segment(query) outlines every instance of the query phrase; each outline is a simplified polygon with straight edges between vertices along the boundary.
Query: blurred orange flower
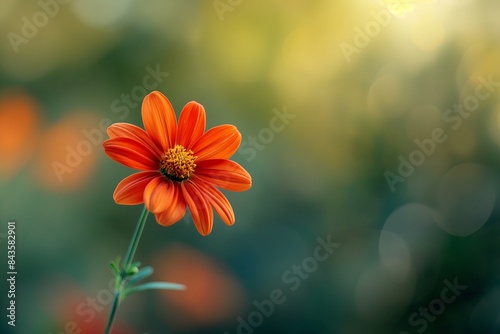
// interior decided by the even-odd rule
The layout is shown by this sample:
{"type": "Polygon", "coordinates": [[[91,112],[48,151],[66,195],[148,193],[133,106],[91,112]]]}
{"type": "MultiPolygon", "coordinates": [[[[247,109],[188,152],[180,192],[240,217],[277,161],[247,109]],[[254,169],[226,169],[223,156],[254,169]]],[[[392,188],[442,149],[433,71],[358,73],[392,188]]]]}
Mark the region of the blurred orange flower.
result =
{"type": "Polygon", "coordinates": [[[0,92],[0,157],[0,179],[10,179],[15,175],[31,156],[37,142],[39,119],[39,108],[36,100],[25,92],[15,89],[0,92]]]}
{"type": "Polygon", "coordinates": [[[207,235],[211,232],[213,224],[212,207],[227,225],[232,225],[235,221],[234,212],[228,200],[216,187],[233,191],[245,191],[251,187],[251,177],[246,170],[237,163],[228,159],[235,153],[241,143],[241,135],[234,125],[219,125],[205,132],[206,119],[204,107],[193,101],[186,104],[183,108],[177,124],[176,116],[170,101],[160,92],[154,91],[145,97],[142,106],[142,117],[145,130],[132,124],[122,123],[115,123],[108,128],[109,139],[103,143],[106,154],[112,159],[128,167],[142,171],[124,178],[118,185],[113,196],[116,204],[133,205],[144,203],[147,209],[155,214],[157,222],[161,225],[168,226],[180,220],[185,214],[187,205],[190,211],[197,230],[202,235],[207,235]]]}
{"type": "Polygon", "coordinates": [[[179,291],[160,291],[160,304],[159,311],[164,321],[175,328],[177,332],[192,332],[197,328],[204,328],[220,324],[237,317],[239,313],[244,312],[247,298],[244,288],[238,278],[220,262],[204,253],[187,245],[175,244],[156,252],[154,261],[155,275],[162,280],[177,282],[183,282],[187,290],[179,291]]]}

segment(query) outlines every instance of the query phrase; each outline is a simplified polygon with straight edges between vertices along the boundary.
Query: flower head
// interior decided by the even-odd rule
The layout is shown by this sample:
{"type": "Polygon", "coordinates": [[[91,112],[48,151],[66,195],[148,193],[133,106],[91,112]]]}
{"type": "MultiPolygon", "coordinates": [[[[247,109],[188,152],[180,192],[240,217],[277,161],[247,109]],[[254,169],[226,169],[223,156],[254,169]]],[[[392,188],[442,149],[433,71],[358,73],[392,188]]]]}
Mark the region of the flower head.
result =
{"type": "Polygon", "coordinates": [[[169,226],[182,219],[188,206],[196,227],[200,234],[207,235],[211,232],[213,224],[213,208],[227,226],[235,223],[234,212],[228,200],[217,188],[235,191],[245,191],[251,187],[251,177],[246,170],[237,163],[229,159],[239,147],[241,140],[241,135],[233,125],[220,125],[205,131],[206,116],[203,106],[193,101],[185,105],[177,122],[174,110],[168,99],[161,92],[154,91],[145,97],[142,106],[142,117],[145,129],[126,123],[114,123],[107,130],[110,138],[103,143],[105,153],[112,159],[126,166],[141,171],[125,178],[118,184],[113,195],[115,202],[119,204],[130,205],[144,204],[150,212],[154,213],[157,221],[160,225],[169,226]]]}

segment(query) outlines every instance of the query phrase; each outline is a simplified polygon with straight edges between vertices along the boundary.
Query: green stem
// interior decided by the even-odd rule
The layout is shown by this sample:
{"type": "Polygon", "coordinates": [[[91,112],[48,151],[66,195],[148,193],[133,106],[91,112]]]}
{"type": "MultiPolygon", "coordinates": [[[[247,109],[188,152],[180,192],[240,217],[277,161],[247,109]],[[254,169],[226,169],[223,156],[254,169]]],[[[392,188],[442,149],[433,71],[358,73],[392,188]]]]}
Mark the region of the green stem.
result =
{"type": "Polygon", "coordinates": [[[111,330],[117,312],[118,306],[120,302],[121,293],[123,292],[124,285],[124,281],[126,274],[129,269],[136,251],[138,243],[142,234],[147,218],[149,212],[146,207],[144,207],[131,240],[120,275],[117,279],[118,281],[115,287],[115,290],[113,303],[104,334],[109,334],[111,330]]]}
{"type": "Polygon", "coordinates": [[[149,212],[146,207],[144,207],[140,217],[133,236],[130,244],[128,249],[123,268],[128,269],[128,268],[131,264],[137,248],[138,243],[143,231],[147,217],[149,212]]]}
{"type": "Polygon", "coordinates": [[[114,298],[111,311],[108,320],[106,328],[104,333],[107,334],[109,334],[111,330],[116,313],[118,307],[120,295],[120,293],[115,291],[114,296],[114,298]]]}

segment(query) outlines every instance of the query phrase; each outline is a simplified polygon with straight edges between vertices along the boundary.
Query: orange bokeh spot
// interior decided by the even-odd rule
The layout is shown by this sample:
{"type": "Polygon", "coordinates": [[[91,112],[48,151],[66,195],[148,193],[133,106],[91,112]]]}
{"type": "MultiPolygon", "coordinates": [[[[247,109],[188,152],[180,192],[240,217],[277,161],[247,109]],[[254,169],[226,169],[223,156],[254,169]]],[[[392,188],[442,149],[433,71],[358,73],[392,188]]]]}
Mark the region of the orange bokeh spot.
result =
{"type": "Polygon", "coordinates": [[[31,155],[35,146],[37,134],[37,126],[39,119],[39,111],[37,103],[32,97],[21,91],[0,92],[0,178],[5,179],[12,178],[19,169],[24,165],[31,155]]]}
{"type": "Polygon", "coordinates": [[[154,267],[157,272],[154,276],[155,280],[168,281],[186,285],[186,291],[160,291],[164,303],[174,307],[168,307],[166,313],[169,324],[185,330],[192,327],[199,327],[217,324],[237,315],[242,310],[245,299],[245,294],[241,285],[234,276],[214,261],[196,250],[185,246],[179,245],[168,248],[156,259],[154,267]]]}
{"type": "MultiPolygon", "coordinates": [[[[101,289],[92,293],[85,293],[71,278],[55,276],[57,288],[48,304],[48,311],[55,324],[53,329],[58,333],[74,333],[89,334],[102,333],[106,326],[112,302],[112,291],[109,287],[101,287],[101,289]],[[103,298],[104,294],[109,297],[103,298]]],[[[118,316],[112,329],[112,334],[128,334],[137,333],[118,316]]]]}
{"type": "Polygon", "coordinates": [[[99,128],[99,119],[96,115],[83,111],[71,113],[65,116],[49,129],[41,140],[40,147],[36,160],[33,165],[33,171],[36,181],[42,186],[48,189],[58,191],[72,191],[77,189],[84,184],[88,180],[96,166],[97,157],[102,153],[102,140],[105,136],[99,128]],[[100,136],[96,136],[94,141],[85,136],[85,131],[99,132],[100,136]]]}

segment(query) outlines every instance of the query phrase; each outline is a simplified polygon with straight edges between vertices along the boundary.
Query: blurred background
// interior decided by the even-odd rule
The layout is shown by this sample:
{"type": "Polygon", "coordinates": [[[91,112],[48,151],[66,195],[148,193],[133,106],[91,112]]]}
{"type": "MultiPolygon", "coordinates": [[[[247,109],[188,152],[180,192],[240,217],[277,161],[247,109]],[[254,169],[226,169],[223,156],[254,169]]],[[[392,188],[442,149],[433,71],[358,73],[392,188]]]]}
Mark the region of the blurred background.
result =
{"type": "MultiPolygon", "coordinates": [[[[0,326],[1,333],[102,333],[111,302],[109,261],[124,255],[142,207],[118,206],[112,199],[114,187],[133,171],[106,158],[101,145],[109,123],[126,122],[142,126],[140,104],[147,92],[157,89],[169,97],[177,113],[192,99],[205,105],[208,127],[226,123],[236,124],[243,136],[242,147],[233,157],[253,175],[253,187],[245,193],[225,192],[236,213],[236,225],[227,228],[217,216],[211,236],[200,237],[189,217],[168,228],[159,226],[150,215],[135,259],[156,269],[151,279],[184,283],[188,289],[183,292],[146,292],[128,297],[120,307],[113,333],[326,333],[500,333],[500,179],[500,2],[493,0],[378,1],[374,0],[313,1],[309,0],[267,1],[227,0],[206,1],[68,0],[0,1],[0,235],[2,276],[6,273],[7,220],[16,220],[17,253],[16,328],[7,325],[5,315],[0,326]]],[[[2,279],[2,310],[7,307],[5,279],[2,279]]]]}

